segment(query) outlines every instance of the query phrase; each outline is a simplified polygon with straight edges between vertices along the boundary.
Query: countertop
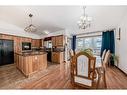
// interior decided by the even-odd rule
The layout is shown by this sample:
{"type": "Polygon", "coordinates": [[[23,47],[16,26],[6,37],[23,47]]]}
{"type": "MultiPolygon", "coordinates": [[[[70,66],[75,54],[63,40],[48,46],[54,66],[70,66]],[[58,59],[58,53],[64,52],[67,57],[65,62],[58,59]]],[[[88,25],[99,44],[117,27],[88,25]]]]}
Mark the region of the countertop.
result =
{"type": "Polygon", "coordinates": [[[15,53],[15,54],[23,56],[34,56],[39,55],[48,54],[45,52],[25,52],[21,53],[15,53]]]}

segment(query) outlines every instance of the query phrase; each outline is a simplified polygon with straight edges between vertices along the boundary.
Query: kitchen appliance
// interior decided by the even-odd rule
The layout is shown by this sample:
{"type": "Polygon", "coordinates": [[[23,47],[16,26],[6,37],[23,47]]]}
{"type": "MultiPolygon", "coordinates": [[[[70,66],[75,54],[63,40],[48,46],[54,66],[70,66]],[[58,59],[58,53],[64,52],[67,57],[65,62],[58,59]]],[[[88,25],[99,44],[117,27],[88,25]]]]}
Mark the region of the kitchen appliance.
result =
{"type": "Polygon", "coordinates": [[[31,43],[29,42],[22,42],[22,50],[31,50],[31,43]]]}
{"type": "Polygon", "coordinates": [[[10,64],[14,63],[14,42],[11,40],[0,40],[0,66],[8,64],[10,64]]]}

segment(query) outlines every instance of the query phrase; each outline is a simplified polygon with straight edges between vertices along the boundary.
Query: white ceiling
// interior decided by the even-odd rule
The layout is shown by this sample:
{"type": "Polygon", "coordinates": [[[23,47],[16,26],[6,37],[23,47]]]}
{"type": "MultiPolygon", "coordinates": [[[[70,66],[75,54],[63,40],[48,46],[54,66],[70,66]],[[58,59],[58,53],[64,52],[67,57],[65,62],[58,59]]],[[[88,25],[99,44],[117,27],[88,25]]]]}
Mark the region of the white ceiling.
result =
{"type": "MultiPolygon", "coordinates": [[[[78,29],[77,22],[82,14],[83,14],[82,6],[0,6],[0,21],[4,21],[15,25],[22,29],[29,25],[29,19],[28,14],[31,13],[34,15],[33,18],[33,23],[36,27],[37,25],[38,30],[36,34],[43,35],[45,35],[46,34],[42,32],[45,30],[47,30],[52,33],[53,32],[65,29],[68,29],[72,31],[72,33],[79,33],[82,31],[78,29]]],[[[120,22],[124,16],[127,11],[127,6],[87,6],[86,11],[87,14],[93,18],[92,24],[90,28],[85,30],[86,31],[98,31],[113,28],[117,26],[120,22]]]]}

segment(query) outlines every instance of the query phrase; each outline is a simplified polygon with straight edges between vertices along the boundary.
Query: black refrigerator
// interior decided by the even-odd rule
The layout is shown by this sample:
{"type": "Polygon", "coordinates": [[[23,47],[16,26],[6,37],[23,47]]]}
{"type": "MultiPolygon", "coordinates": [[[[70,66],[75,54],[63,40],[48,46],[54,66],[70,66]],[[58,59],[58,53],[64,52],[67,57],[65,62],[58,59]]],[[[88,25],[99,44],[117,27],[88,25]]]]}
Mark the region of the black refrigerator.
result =
{"type": "Polygon", "coordinates": [[[14,63],[14,42],[11,40],[0,40],[0,66],[14,63]]]}

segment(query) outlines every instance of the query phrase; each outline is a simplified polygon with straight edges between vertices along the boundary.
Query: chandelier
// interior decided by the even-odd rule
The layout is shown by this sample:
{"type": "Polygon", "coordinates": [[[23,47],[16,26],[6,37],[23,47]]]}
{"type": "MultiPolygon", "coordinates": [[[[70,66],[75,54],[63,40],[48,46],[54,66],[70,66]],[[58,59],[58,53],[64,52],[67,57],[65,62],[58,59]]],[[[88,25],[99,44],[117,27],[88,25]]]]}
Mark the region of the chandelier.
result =
{"type": "Polygon", "coordinates": [[[25,28],[24,30],[27,32],[36,32],[37,30],[36,25],[35,27],[32,23],[32,19],[33,15],[31,14],[29,14],[30,20],[30,25],[25,28]]]}
{"type": "Polygon", "coordinates": [[[83,9],[84,13],[80,18],[78,22],[77,22],[80,29],[85,29],[89,27],[90,27],[92,19],[92,17],[89,17],[85,12],[86,6],[83,6],[83,9]]]}

